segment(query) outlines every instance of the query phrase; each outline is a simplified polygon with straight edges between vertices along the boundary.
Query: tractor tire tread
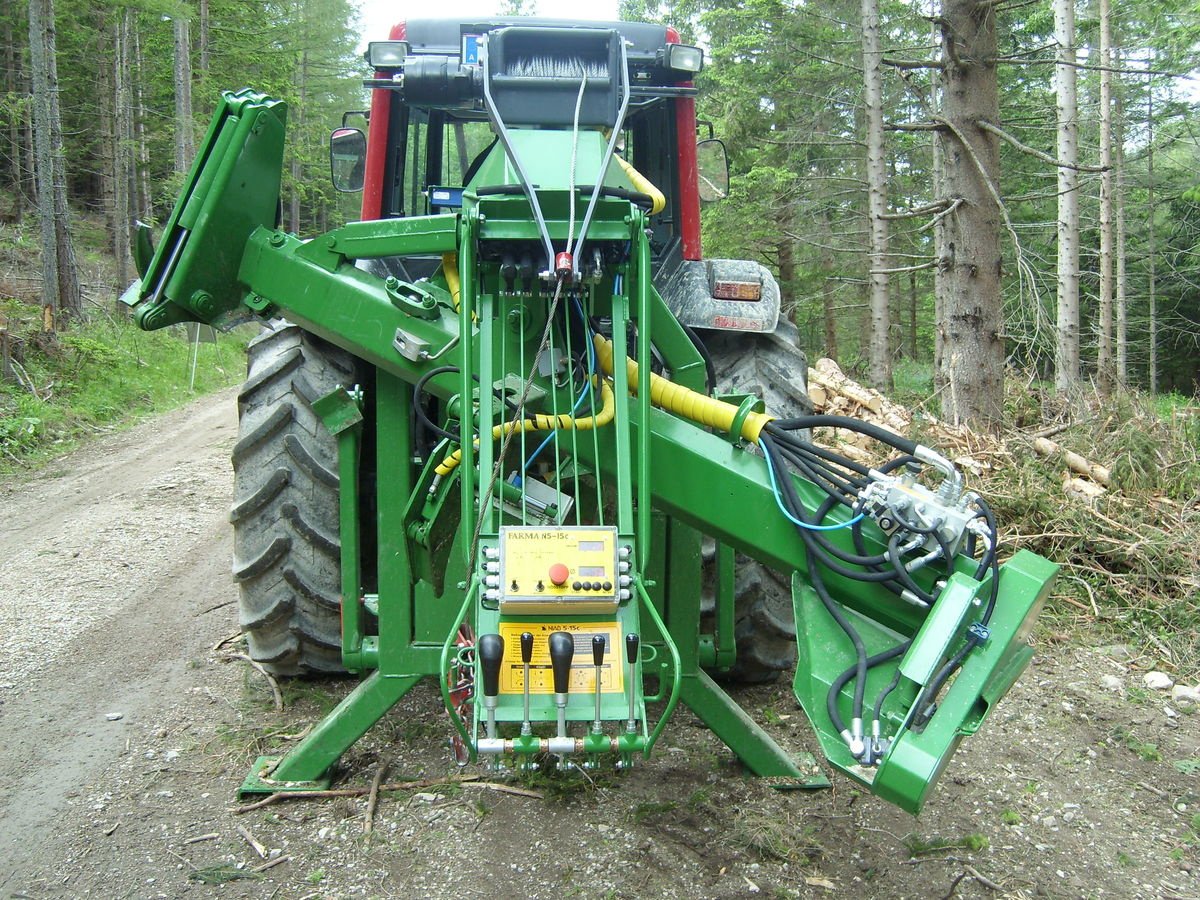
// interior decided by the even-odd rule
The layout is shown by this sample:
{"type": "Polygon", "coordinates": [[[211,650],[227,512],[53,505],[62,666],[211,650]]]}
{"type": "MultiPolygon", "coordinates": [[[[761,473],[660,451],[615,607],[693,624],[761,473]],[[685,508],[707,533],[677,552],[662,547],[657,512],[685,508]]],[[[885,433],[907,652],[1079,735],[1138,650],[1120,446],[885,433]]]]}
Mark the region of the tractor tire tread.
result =
{"type": "MultiPolygon", "coordinates": [[[[715,674],[722,680],[753,684],[773,682],[797,663],[796,633],[789,578],[740,553],[735,556],[736,573],[734,582],[736,659],[733,667],[715,674]]],[[[774,333],[759,334],[724,332],[707,334],[705,341],[714,362],[717,379],[716,393],[754,393],[765,401],[767,412],[780,418],[810,413],[812,406],[807,393],[807,359],[799,347],[795,325],[782,319],[774,333]]],[[[711,582],[715,557],[709,545],[705,565],[711,582]]],[[[714,610],[712,588],[708,589],[704,610],[714,610]]]]}
{"type": "Polygon", "coordinates": [[[342,672],[339,495],[336,439],[326,430],[312,408],[313,402],[334,390],[354,384],[354,360],[349,354],[287,322],[277,322],[250,343],[247,379],[239,394],[239,436],[232,453],[235,476],[235,500],[231,513],[235,534],[234,576],[240,587],[239,622],[248,642],[249,656],[273,674],[288,676],[342,672]]]}

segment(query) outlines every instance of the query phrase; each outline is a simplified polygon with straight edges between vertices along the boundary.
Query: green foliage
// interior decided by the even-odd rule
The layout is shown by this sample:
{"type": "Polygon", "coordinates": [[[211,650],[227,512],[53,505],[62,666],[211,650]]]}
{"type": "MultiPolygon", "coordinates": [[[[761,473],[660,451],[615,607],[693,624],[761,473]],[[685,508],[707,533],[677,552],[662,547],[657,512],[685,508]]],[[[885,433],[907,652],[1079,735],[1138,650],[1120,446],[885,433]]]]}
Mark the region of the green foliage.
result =
{"type": "Polygon", "coordinates": [[[32,340],[21,341],[23,368],[38,394],[12,382],[0,382],[0,473],[69,450],[74,441],[138,416],[172,408],[212,390],[236,383],[243,376],[246,333],[221,335],[217,344],[200,344],[194,391],[189,390],[191,345],[185,340],[182,328],[146,334],[124,319],[96,319],[61,334],[57,342],[42,349],[32,340]]]}

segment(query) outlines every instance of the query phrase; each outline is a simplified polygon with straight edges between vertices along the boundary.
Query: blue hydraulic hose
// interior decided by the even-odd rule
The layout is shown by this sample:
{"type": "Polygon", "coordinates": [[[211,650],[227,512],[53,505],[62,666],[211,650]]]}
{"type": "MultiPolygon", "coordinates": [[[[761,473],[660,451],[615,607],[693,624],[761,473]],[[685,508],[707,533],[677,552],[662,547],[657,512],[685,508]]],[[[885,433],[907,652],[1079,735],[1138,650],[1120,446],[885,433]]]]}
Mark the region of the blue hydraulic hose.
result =
{"type": "Polygon", "coordinates": [[[808,523],[793,516],[786,508],[783,502],[776,476],[772,454],[767,449],[760,440],[759,445],[762,449],[767,462],[769,475],[773,493],[778,507],[785,517],[796,526],[813,531],[831,531],[851,527],[863,519],[865,514],[860,513],[844,523],[828,525],[819,525],[808,523]]]}

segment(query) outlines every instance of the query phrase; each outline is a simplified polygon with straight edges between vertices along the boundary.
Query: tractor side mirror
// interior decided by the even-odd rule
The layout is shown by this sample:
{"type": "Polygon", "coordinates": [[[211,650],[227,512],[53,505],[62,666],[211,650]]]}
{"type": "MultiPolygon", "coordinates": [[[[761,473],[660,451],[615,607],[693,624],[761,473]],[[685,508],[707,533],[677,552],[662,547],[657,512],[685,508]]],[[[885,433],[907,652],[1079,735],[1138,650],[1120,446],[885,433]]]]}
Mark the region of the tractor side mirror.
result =
{"type": "Polygon", "coordinates": [[[366,137],[360,129],[343,127],[333,130],[330,139],[330,153],[331,177],[334,188],[339,192],[352,193],[363,190],[366,153],[366,137]]]}
{"type": "Polygon", "coordinates": [[[728,160],[726,149],[722,141],[717,139],[709,139],[697,143],[698,189],[701,202],[713,202],[724,199],[728,195],[730,186],[728,160]]]}

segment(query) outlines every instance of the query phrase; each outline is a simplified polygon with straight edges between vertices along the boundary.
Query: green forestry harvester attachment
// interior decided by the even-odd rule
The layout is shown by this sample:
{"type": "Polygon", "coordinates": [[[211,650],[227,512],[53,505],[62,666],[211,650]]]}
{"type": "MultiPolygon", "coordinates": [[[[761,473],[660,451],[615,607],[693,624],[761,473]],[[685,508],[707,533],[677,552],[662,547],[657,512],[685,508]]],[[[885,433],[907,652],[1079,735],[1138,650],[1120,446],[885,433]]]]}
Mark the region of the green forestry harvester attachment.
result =
{"type": "Polygon", "coordinates": [[[407,22],[371,49],[369,136],[344,124],[330,140],[335,185],[364,193],[362,219],[306,241],[277,227],[286,106],[249,90],[225,95],[157,249],[139,239],[141,280],[125,296],[143,329],[190,321],[222,325],[256,315],[268,328],[252,344],[235,451],[235,575],[241,586],[241,621],[253,658],[280,675],[350,671],[367,677],[287,755],[259,759],[244,791],[309,790],[325,782],[338,758],[422,678],[439,684],[459,762],[512,770],[566,758],[588,766],[626,766],[651,753],[678,703],[687,704],[756,774],[803,786],[827,784],[811,756],[786,752],[722,690],[721,680],[765,681],[794,668],[794,690],[830,763],[878,795],[917,812],[961,738],[974,732],[1031,658],[1025,638],[1056,569],[1028,551],[998,564],[996,524],[985,500],[967,489],[954,465],[934,450],[858,420],[808,414],[804,364],[771,274],[754,262],[701,259],[698,206],[728,190],[723,146],[695,139],[693,76],[703,57],[660,25],[499,20],[407,22]],[[895,450],[891,462],[871,468],[812,442],[815,428],[851,429],[895,450]]]}

